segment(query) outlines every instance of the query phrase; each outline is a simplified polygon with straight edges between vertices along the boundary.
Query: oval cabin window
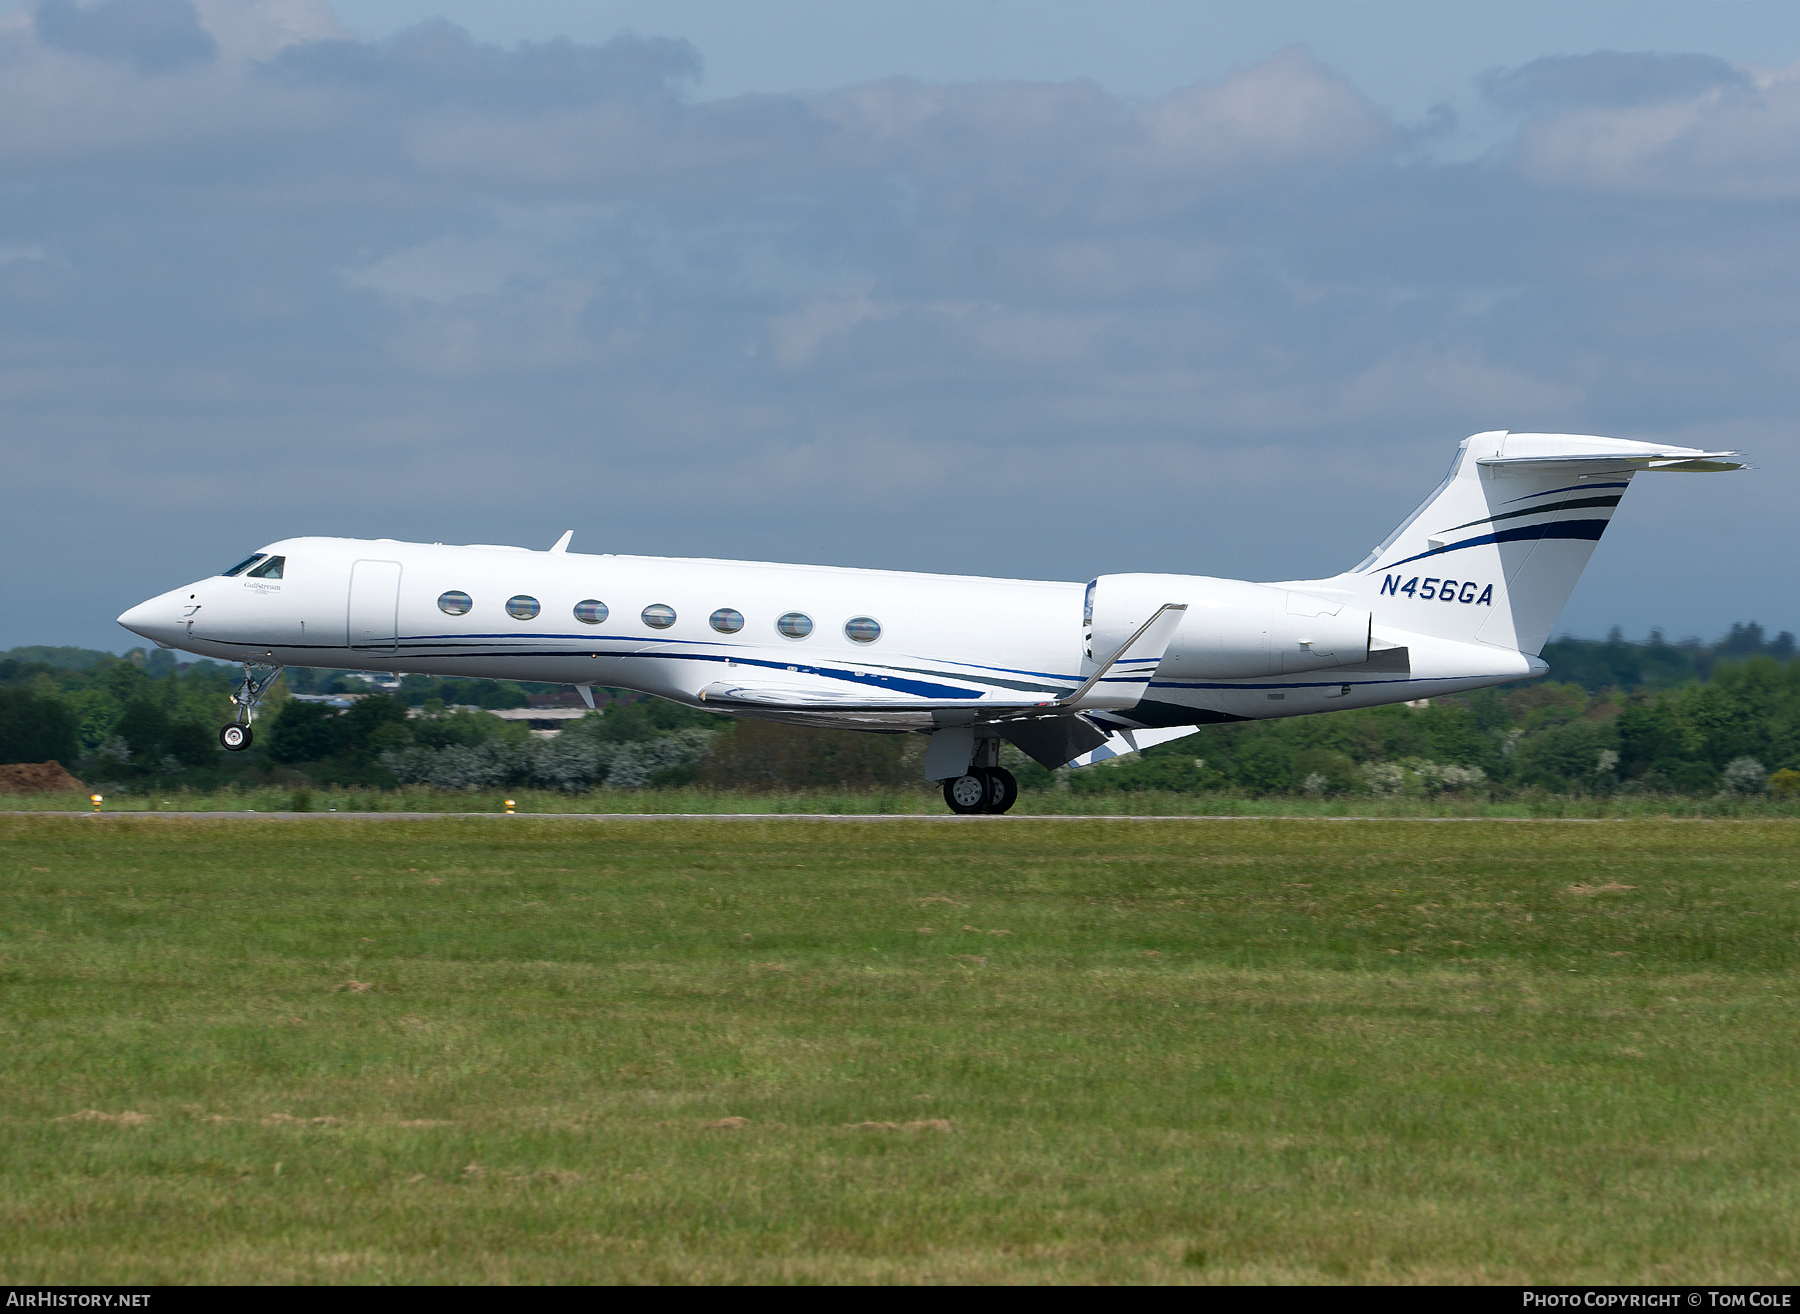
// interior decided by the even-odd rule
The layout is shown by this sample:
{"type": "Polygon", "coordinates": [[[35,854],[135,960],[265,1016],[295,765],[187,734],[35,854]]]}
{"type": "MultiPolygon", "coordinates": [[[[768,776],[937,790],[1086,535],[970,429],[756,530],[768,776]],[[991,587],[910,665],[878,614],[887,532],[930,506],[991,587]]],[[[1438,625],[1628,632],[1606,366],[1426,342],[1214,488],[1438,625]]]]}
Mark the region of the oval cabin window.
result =
{"type": "Polygon", "coordinates": [[[574,617],[583,624],[595,625],[605,622],[609,615],[609,609],[602,601],[589,599],[577,603],[574,609],[574,617]]]}
{"type": "Polygon", "coordinates": [[[811,618],[800,612],[790,612],[780,617],[777,622],[777,629],[784,636],[795,639],[806,638],[814,628],[811,618]]]}
{"type": "Polygon", "coordinates": [[[506,611],[512,618],[520,620],[528,620],[536,617],[541,609],[538,600],[526,595],[515,595],[506,602],[506,611]]]}
{"type": "Polygon", "coordinates": [[[437,600],[437,604],[440,610],[449,615],[458,616],[467,614],[472,608],[472,597],[464,591],[452,590],[441,594],[437,600]]]}
{"type": "Polygon", "coordinates": [[[743,615],[732,608],[720,608],[713,613],[709,619],[710,626],[716,631],[729,634],[741,631],[745,623],[743,615]]]}
{"type": "Polygon", "coordinates": [[[646,607],[641,614],[643,622],[649,627],[663,629],[671,627],[676,622],[676,612],[672,607],[665,604],[653,604],[646,607]]]}
{"type": "Polygon", "coordinates": [[[873,643],[881,636],[880,622],[868,617],[856,617],[847,622],[844,628],[845,635],[852,641],[863,644],[873,643]]]}

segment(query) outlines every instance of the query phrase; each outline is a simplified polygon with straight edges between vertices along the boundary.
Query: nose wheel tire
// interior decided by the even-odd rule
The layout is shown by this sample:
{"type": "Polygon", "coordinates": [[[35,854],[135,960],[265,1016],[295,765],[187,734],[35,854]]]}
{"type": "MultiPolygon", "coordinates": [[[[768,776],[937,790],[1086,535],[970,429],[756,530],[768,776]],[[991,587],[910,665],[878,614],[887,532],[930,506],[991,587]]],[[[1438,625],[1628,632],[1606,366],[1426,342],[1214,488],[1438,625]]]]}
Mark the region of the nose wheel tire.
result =
{"type": "Polygon", "coordinates": [[[219,733],[219,739],[222,747],[228,751],[243,751],[251,746],[253,739],[253,732],[250,726],[235,723],[224,726],[219,733]]]}
{"type": "Polygon", "coordinates": [[[978,768],[964,775],[946,780],[943,786],[944,798],[951,811],[959,815],[994,814],[1004,813],[1012,807],[1019,795],[1016,778],[1004,768],[978,768]]]}

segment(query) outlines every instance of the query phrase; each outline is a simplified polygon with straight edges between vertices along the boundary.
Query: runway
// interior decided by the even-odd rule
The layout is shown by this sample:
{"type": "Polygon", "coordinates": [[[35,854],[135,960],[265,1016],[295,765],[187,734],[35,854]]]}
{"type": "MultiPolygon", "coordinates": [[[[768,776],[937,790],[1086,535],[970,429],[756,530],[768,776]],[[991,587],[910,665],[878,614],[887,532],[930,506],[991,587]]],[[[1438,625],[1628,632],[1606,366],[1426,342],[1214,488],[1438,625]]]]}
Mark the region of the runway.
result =
{"type": "Polygon", "coordinates": [[[1743,824],[1771,819],[1705,818],[1542,818],[1496,817],[1264,816],[1171,814],[1016,815],[848,814],[565,813],[419,812],[130,811],[108,812],[13,810],[0,812],[0,816],[113,819],[236,820],[305,822],[332,820],[419,821],[465,819],[512,821],[648,821],[671,822],[785,821],[832,823],[1026,824],[1092,822],[1162,822],[1407,823],[1603,824],[1635,820],[1657,820],[1743,824]]]}

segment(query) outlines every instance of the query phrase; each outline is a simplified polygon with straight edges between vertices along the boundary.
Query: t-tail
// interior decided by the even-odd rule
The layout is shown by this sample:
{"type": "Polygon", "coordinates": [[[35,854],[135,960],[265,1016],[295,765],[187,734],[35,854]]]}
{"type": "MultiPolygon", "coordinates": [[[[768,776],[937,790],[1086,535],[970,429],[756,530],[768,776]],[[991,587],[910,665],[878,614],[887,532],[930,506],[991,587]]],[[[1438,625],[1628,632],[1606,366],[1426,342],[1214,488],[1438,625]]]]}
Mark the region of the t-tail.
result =
{"type": "Polygon", "coordinates": [[[1601,437],[1497,431],[1474,435],[1463,442],[1443,484],[1355,569],[1316,584],[1347,595],[1372,615],[1375,626],[1462,642],[1476,642],[1535,655],[1540,652],[1633,477],[1642,471],[1708,472],[1744,469],[1735,452],[1715,452],[1601,437]]]}

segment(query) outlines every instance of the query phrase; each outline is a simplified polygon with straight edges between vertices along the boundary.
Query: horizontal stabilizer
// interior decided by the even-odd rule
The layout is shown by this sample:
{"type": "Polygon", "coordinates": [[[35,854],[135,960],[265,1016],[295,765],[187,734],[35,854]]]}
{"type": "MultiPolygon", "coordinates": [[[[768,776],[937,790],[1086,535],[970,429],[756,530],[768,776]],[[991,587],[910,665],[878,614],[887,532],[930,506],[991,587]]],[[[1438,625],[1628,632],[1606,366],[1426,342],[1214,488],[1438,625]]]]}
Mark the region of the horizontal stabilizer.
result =
{"type": "Polygon", "coordinates": [[[1477,459],[1479,465],[1521,471],[1540,470],[1573,472],[1573,468],[1592,467],[1597,470],[1624,471],[1725,472],[1748,468],[1744,462],[1732,459],[1742,454],[1734,451],[1707,452],[1694,449],[1674,448],[1656,452],[1621,454],[1602,452],[1582,452],[1550,455],[1494,456],[1477,459]]]}

